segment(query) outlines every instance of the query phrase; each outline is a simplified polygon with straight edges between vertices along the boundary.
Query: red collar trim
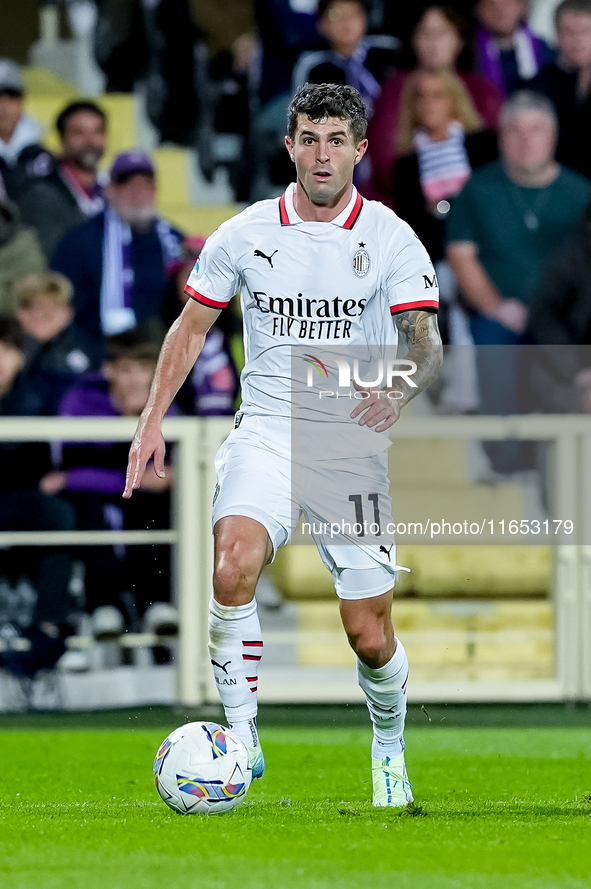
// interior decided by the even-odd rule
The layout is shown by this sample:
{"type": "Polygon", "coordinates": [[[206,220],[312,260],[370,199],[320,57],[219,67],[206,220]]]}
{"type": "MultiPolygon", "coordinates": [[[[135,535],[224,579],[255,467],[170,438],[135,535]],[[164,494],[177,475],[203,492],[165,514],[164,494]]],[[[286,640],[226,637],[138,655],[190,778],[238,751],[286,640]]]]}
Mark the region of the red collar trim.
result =
{"type": "Polygon", "coordinates": [[[289,225],[290,223],[288,212],[286,207],[285,194],[283,194],[280,199],[279,204],[279,209],[280,219],[281,225],[289,225]]]}
{"type": "MultiPolygon", "coordinates": [[[[353,207],[348,217],[341,227],[348,230],[352,229],[361,212],[363,204],[363,199],[359,193],[358,193],[353,207]]],[[[281,225],[289,225],[291,224],[286,204],[285,192],[279,200],[279,213],[281,225]]]]}
{"type": "Polygon", "coordinates": [[[363,199],[358,192],[354,206],[348,218],[344,224],[342,228],[350,230],[354,225],[360,215],[363,203],[363,199]]]}

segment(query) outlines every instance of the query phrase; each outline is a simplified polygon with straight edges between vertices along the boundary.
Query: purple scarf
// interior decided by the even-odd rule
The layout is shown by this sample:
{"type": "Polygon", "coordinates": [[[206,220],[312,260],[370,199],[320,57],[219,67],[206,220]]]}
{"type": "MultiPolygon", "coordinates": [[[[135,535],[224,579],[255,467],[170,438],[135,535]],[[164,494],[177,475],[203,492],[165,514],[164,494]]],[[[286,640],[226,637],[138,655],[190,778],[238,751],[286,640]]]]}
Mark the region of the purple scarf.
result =
{"type": "Polygon", "coordinates": [[[345,59],[334,53],[336,64],[344,68],[347,84],[356,88],[359,92],[368,108],[369,115],[371,116],[375,100],[379,97],[381,90],[380,85],[372,73],[365,66],[365,60],[372,45],[365,39],[358,44],[351,58],[345,59]]]}
{"type": "MultiPolygon", "coordinates": [[[[100,307],[101,327],[104,334],[108,336],[117,334],[136,326],[137,322],[133,306],[133,289],[135,277],[132,260],[132,229],[114,210],[107,206],[104,215],[104,232],[102,250],[102,271],[100,297],[100,307]]],[[[177,261],[181,252],[180,244],[177,236],[168,223],[160,217],[155,217],[154,222],[161,246],[166,272],[177,261]]]]}
{"type": "MultiPolygon", "coordinates": [[[[540,70],[541,63],[542,41],[526,24],[522,24],[515,34],[514,45],[518,71],[521,78],[525,80],[532,78],[540,70]]],[[[506,92],[500,58],[499,50],[490,34],[486,29],[479,27],[476,33],[476,41],[480,73],[496,85],[502,95],[506,97],[506,92]]]]}

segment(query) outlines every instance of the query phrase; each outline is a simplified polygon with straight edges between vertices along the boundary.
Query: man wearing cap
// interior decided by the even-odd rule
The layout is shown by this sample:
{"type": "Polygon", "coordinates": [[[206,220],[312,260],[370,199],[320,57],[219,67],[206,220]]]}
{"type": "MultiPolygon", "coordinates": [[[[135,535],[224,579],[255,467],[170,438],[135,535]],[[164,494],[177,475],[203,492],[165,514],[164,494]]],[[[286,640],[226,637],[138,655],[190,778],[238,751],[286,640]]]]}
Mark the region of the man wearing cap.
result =
{"type": "Polygon", "coordinates": [[[17,199],[28,178],[46,171],[52,163],[52,155],[39,143],[41,138],[41,129],[39,124],[31,117],[23,113],[23,100],[24,86],[18,65],[9,59],[0,59],[0,198],[7,196],[13,200],[17,199]]]}
{"type": "Polygon", "coordinates": [[[110,181],[104,191],[106,209],[66,236],[56,248],[51,268],[64,274],[74,285],[75,325],[95,345],[97,363],[103,358],[103,336],[111,336],[140,325],[146,325],[156,338],[162,330],[160,313],[169,285],[169,272],[180,254],[183,235],[157,214],[155,207],[156,187],[154,167],[148,155],[140,151],[129,151],[116,156],[110,171],[110,181]]]}
{"type": "Polygon", "coordinates": [[[60,138],[61,148],[59,157],[51,159],[51,166],[28,180],[19,197],[19,203],[23,220],[36,230],[46,257],[50,261],[58,244],[65,235],[102,211],[104,207],[102,188],[98,174],[98,167],[105,150],[107,117],[103,109],[91,100],[77,100],[68,104],[59,114],[55,125],[60,138]]]}

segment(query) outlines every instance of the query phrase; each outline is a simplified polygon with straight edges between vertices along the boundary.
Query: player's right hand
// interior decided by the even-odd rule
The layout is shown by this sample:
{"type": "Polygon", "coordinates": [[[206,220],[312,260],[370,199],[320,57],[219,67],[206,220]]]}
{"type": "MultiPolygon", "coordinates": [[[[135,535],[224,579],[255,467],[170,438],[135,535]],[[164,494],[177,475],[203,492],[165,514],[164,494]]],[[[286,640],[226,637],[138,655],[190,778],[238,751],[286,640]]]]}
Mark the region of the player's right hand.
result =
{"type": "Polygon", "coordinates": [[[159,423],[141,418],[130,449],[126,478],[126,483],[122,498],[129,499],[135,489],[139,488],[148,462],[153,456],[154,460],[154,471],[159,478],[165,478],[164,462],[165,454],[165,445],[159,423]]]}

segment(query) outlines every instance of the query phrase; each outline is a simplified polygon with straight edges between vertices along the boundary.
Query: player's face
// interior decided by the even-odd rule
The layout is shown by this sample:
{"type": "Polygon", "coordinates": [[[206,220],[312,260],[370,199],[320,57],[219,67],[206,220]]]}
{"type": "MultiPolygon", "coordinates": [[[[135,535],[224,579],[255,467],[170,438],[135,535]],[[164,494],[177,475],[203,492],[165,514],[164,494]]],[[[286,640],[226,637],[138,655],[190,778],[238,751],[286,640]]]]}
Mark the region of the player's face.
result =
{"type": "Polygon", "coordinates": [[[542,112],[533,110],[516,114],[508,119],[502,126],[500,143],[502,156],[510,165],[520,169],[533,172],[544,168],[550,163],[553,157],[556,136],[554,127],[550,118],[542,112]]]}
{"type": "Polygon", "coordinates": [[[81,111],[74,114],[67,120],[65,129],[62,139],[62,157],[87,172],[95,172],[99,162],[105,152],[106,136],[104,122],[98,115],[87,111],[81,111]]]}
{"type": "Polygon", "coordinates": [[[286,137],[286,146],[295,165],[299,183],[309,199],[313,204],[330,207],[337,203],[352,183],[354,167],[364,155],[367,147],[367,139],[356,143],[348,122],[332,117],[317,123],[311,122],[305,114],[300,114],[297,128],[294,138],[286,137]]]}
{"type": "Polygon", "coordinates": [[[564,12],[559,18],[557,26],[557,39],[562,60],[566,66],[576,68],[591,65],[591,15],[586,13],[564,12]]]}

